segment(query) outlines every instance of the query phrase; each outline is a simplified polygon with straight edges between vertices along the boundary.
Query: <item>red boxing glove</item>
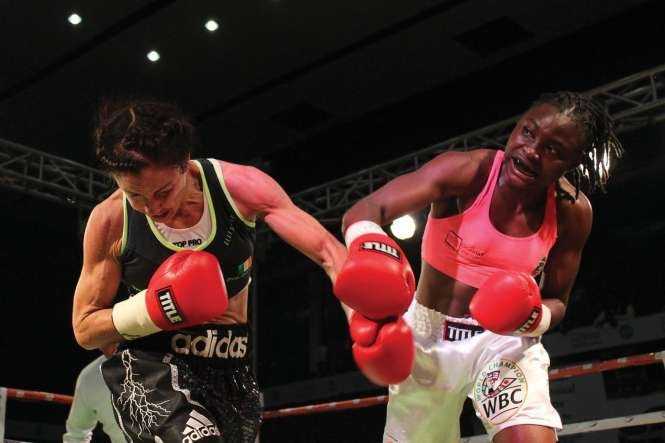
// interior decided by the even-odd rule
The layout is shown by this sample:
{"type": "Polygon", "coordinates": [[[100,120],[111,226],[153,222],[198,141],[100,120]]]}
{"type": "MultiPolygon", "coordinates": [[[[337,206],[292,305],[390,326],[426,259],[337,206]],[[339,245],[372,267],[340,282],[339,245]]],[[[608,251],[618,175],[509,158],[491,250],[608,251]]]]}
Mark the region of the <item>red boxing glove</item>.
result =
{"type": "Polygon", "coordinates": [[[415,356],[415,352],[412,332],[401,317],[396,321],[392,321],[385,323],[378,323],[366,318],[355,311],[350,321],[350,329],[352,338],[355,342],[352,348],[354,359],[360,370],[369,380],[378,385],[385,386],[402,382],[409,376],[413,367],[415,356]]]}
{"type": "Polygon", "coordinates": [[[147,289],[126,300],[114,305],[112,315],[113,321],[117,331],[126,339],[133,339],[164,330],[174,330],[201,324],[223,313],[228,305],[228,296],[219,263],[215,256],[207,252],[186,250],[171,255],[160,265],[151,278],[147,289]]]}
{"type": "Polygon", "coordinates": [[[548,329],[551,321],[551,312],[546,306],[542,305],[539,287],[533,278],[525,273],[513,271],[499,271],[490,276],[474,295],[469,306],[471,314],[479,323],[483,327],[497,334],[510,335],[540,336],[548,329]]]}
{"type": "Polygon", "coordinates": [[[378,225],[367,221],[361,221],[352,225],[347,231],[348,256],[334,283],[333,291],[340,301],[369,318],[377,320],[400,315],[407,310],[412,300],[415,289],[415,279],[412,270],[404,253],[394,240],[387,236],[378,225]]]}

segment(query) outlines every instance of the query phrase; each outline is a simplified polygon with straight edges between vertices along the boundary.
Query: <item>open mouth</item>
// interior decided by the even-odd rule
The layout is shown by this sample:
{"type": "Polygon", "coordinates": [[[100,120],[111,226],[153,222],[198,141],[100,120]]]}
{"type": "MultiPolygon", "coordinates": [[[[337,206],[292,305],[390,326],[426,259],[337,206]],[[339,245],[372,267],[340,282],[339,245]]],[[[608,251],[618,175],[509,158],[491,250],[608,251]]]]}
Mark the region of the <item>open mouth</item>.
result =
{"type": "Polygon", "coordinates": [[[519,158],[517,157],[513,157],[512,160],[513,165],[516,171],[522,175],[528,177],[526,178],[534,179],[538,176],[537,172],[528,164],[519,158]]]}
{"type": "Polygon", "coordinates": [[[151,218],[156,219],[162,219],[166,217],[170,211],[166,210],[158,214],[156,214],[151,218]]]}

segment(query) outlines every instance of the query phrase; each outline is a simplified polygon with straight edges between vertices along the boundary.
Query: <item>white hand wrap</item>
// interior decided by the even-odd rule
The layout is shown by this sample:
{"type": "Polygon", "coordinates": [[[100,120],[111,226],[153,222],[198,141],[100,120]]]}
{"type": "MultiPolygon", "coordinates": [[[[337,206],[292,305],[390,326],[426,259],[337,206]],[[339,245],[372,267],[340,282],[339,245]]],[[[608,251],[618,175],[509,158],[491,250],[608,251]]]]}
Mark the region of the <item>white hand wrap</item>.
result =
{"type": "Polygon", "coordinates": [[[156,326],[150,317],[146,305],[146,289],[131,297],[114,305],[112,311],[112,317],[113,323],[118,333],[127,340],[131,340],[152,334],[162,330],[156,326]]]}
{"type": "Polygon", "coordinates": [[[539,323],[536,328],[532,331],[522,334],[522,336],[531,337],[537,337],[541,336],[549,329],[551,322],[551,310],[545,305],[541,305],[542,313],[541,319],[539,323]]]}
{"type": "Polygon", "coordinates": [[[354,223],[348,227],[345,233],[345,243],[347,247],[358,237],[365,234],[372,233],[387,235],[383,229],[379,225],[372,221],[362,220],[354,223]]]}

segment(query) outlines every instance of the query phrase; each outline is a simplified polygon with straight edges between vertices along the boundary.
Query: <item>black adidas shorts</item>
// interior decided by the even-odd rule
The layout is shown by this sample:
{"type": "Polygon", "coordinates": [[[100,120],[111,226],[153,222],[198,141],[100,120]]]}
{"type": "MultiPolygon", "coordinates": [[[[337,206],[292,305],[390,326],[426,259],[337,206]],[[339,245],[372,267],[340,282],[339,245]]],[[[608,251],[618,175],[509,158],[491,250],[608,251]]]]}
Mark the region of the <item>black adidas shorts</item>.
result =
{"type": "Polygon", "coordinates": [[[168,333],[160,333],[148,338],[126,343],[118,353],[102,364],[102,373],[111,393],[116,420],[130,442],[225,442],[254,443],[262,419],[258,388],[250,364],[249,337],[247,325],[206,325],[168,333]]]}

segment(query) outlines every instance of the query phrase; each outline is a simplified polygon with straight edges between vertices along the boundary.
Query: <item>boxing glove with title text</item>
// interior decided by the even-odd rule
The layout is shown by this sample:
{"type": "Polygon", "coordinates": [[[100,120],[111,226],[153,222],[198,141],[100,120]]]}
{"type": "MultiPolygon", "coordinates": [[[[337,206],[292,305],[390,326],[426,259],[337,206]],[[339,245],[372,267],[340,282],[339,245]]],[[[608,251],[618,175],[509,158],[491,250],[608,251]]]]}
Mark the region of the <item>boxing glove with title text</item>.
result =
{"type": "Polygon", "coordinates": [[[228,305],[228,296],[223,276],[217,258],[208,252],[185,250],[176,253],[167,258],[157,269],[151,278],[147,288],[130,298],[114,305],[112,315],[114,325],[119,334],[129,340],[145,336],[163,330],[175,330],[201,324],[214,318],[223,313],[228,305]]]}
{"type": "Polygon", "coordinates": [[[362,221],[353,224],[347,229],[345,237],[349,253],[346,261],[340,271],[334,284],[333,291],[340,300],[355,311],[349,321],[351,335],[353,342],[353,356],[359,368],[368,379],[382,386],[398,383],[407,378],[412,369],[415,355],[412,332],[401,317],[412,302],[415,289],[415,279],[409,263],[401,248],[374,222],[362,221]]]}
{"type": "Polygon", "coordinates": [[[498,271],[489,277],[473,296],[469,306],[472,317],[476,319],[481,326],[497,334],[506,335],[540,336],[548,330],[551,320],[551,313],[547,306],[542,304],[540,290],[533,277],[523,272],[509,271],[498,271]]]}

